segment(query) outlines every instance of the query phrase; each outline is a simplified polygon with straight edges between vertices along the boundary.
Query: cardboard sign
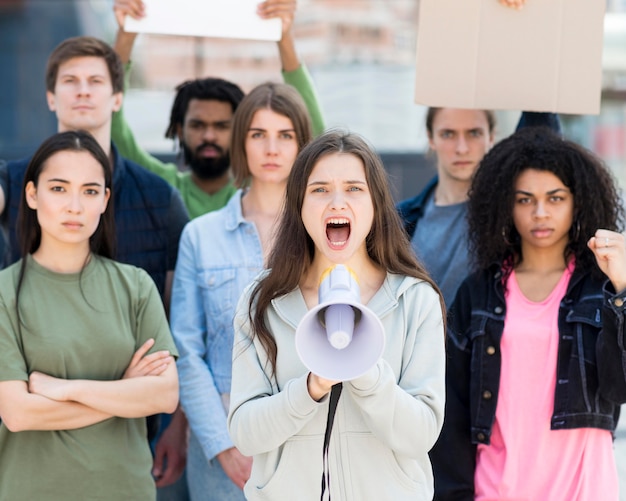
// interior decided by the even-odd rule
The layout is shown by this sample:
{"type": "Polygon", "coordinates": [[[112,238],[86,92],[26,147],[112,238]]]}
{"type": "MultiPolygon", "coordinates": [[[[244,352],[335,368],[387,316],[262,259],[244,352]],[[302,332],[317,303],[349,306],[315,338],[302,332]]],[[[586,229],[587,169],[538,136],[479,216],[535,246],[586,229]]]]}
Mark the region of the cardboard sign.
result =
{"type": "Polygon", "coordinates": [[[424,105],[442,107],[562,112],[576,114],[598,114],[600,109],[602,70],[603,23],[606,2],[598,0],[527,0],[525,8],[518,10],[503,6],[496,0],[421,0],[418,33],[415,101],[424,105]]]}
{"type": "Polygon", "coordinates": [[[281,37],[282,27],[281,20],[277,18],[265,20],[260,18],[256,12],[259,0],[144,0],[146,8],[146,17],[140,20],[135,20],[128,16],[125,21],[124,30],[131,32],[209,37],[249,39],[271,41],[278,41],[281,37]]]}

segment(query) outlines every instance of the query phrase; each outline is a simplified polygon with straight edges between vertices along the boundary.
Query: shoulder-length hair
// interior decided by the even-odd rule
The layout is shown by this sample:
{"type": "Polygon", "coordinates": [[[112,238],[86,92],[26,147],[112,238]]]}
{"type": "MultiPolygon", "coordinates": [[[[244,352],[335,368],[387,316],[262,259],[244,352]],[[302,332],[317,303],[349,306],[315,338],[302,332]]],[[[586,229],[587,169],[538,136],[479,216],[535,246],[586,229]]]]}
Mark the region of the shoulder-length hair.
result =
{"type": "Polygon", "coordinates": [[[587,246],[587,242],[599,227],[621,232],[624,219],[624,213],[614,178],[602,161],[590,151],[571,141],[562,138],[547,128],[531,127],[519,131],[495,145],[483,159],[473,178],[468,200],[468,218],[470,247],[475,265],[480,269],[485,269],[496,263],[502,263],[508,272],[522,259],[520,236],[514,225],[512,215],[515,198],[514,188],[518,176],[528,168],[550,172],[559,178],[572,193],[574,204],[573,223],[569,232],[569,241],[565,250],[565,258],[575,257],[576,268],[598,270],[594,256],[587,246]]]}
{"type": "Polygon", "coordinates": [[[292,122],[299,151],[312,139],[312,127],[306,104],[295,88],[289,85],[280,83],[265,83],[256,87],[244,97],[234,113],[230,147],[231,167],[234,177],[234,184],[240,188],[244,187],[249,183],[250,175],[245,145],[249,129],[255,113],[261,109],[269,109],[288,118],[292,122]]]}
{"type": "MultiPolygon", "coordinates": [[[[254,336],[258,337],[267,354],[274,374],[276,364],[277,348],[274,338],[264,321],[266,311],[273,299],[288,293],[295,289],[313,261],[315,246],[304,225],[301,215],[306,188],[311,172],[320,160],[326,156],[334,154],[354,155],[363,163],[367,184],[372,198],[374,217],[371,229],[366,238],[367,253],[372,261],[387,272],[410,276],[426,281],[438,292],[440,291],[415,256],[396,210],[389,185],[387,174],[379,157],[361,136],[351,133],[331,130],[323,134],[304,147],[296,159],[287,183],[285,201],[281,220],[273,249],[268,260],[268,273],[253,289],[250,300],[250,319],[254,336]]],[[[446,310],[440,293],[442,312],[446,310]]]]}

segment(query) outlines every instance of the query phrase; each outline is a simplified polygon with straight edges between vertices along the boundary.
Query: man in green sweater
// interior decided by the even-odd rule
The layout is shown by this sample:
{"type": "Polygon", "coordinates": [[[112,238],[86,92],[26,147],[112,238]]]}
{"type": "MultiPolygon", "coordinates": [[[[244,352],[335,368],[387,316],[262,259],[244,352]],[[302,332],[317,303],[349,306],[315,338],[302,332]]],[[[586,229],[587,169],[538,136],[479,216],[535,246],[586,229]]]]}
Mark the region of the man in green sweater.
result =
{"type": "MultiPolygon", "coordinates": [[[[222,208],[235,191],[230,174],[228,148],[230,137],[232,116],[244,93],[234,84],[221,79],[207,78],[184,82],[177,87],[177,94],[171,112],[171,119],[165,137],[178,139],[187,169],[182,173],[176,164],[163,162],[148,153],[139,146],[123,114],[123,109],[114,115],[112,126],[112,138],[121,154],[167,180],[180,191],[191,218],[222,208]]],[[[284,81],[297,89],[306,103],[312,122],[314,134],[318,134],[324,130],[323,118],[311,77],[297,56],[292,30],[296,6],[296,0],[267,0],[259,6],[258,14],[264,18],[280,17],[282,21],[282,37],[278,44],[284,81]]],[[[126,82],[127,87],[131,53],[137,33],[124,32],[123,25],[125,16],[130,15],[138,20],[146,14],[143,3],[139,0],[116,0],[114,9],[119,26],[114,48],[127,67],[126,82]]]]}

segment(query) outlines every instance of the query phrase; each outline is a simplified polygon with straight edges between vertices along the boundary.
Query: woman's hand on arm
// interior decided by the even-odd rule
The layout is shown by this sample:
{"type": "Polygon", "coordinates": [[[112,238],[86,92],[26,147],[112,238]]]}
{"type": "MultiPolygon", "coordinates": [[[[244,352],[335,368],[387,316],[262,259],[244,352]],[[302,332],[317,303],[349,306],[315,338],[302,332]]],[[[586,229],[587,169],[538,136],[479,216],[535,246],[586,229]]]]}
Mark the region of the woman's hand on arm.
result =
{"type": "Polygon", "coordinates": [[[176,368],[174,363],[169,363],[163,372],[156,376],[149,375],[111,381],[75,380],[63,380],[35,372],[30,376],[29,385],[31,392],[62,402],[72,401],[77,402],[105,413],[124,418],[136,418],[161,413],[173,413],[178,405],[178,380],[176,368]]]}
{"type": "Polygon", "coordinates": [[[143,376],[157,376],[163,373],[169,364],[175,361],[168,351],[160,351],[147,355],[148,350],[153,346],[155,341],[151,338],[146,341],[134,354],[124,374],[122,379],[126,379],[143,376]]]}

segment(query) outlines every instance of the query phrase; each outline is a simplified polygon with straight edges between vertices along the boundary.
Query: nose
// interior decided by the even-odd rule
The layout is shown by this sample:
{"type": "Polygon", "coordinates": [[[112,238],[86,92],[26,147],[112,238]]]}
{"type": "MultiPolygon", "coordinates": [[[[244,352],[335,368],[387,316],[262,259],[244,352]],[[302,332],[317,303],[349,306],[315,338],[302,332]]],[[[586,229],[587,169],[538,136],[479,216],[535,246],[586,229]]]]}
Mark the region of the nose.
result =
{"type": "Polygon", "coordinates": [[[266,153],[269,155],[275,155],[277,154],[279,150],[278,145],[278,141],[276,138],[272,137],[268,137],[266,141],[266,153]]]}
{"type": "Polygon", "coordinates": [[[468,149],[468,144],[466,139],[464,135],[463,134],[459,134],[457,142],[457,153],[462,154],[467,153],[468,149]]]}
{"type": "Polygon", "coordinates": [[[346,201],[343,190],[334,190],[331,201],[331,209],[336,210],[342,210],[346,208],[346,201]]]}
{"type": "Polygon", "coordinates": [[[534,215],[537,218],[542,218],[546,216],[547,216],[548,212],[547,212],[545,204],[543,202],[539,201],[535,206],[534,215]]]}
{"type": "Polygon", "coordinates": [[[78,92],[80,96],[89,95],[90,93],[90,89],[89,82],[85,80],[82,80],[78,82],[78,92]]]}
{"type": "Polygon", "coordinates": [[[70,199],[69,197],[67,208],[68,212],[76,214],[81,213],[83,209],[82,202],[80,194],[70,194],[70,199]]]}
{"type": "Polygon", "coordinates": [[[209,142],[215,142],[216,136],[215,129],[214,127],[209,125],[205,128],[203,136],[204,141],[209,142]]]}

